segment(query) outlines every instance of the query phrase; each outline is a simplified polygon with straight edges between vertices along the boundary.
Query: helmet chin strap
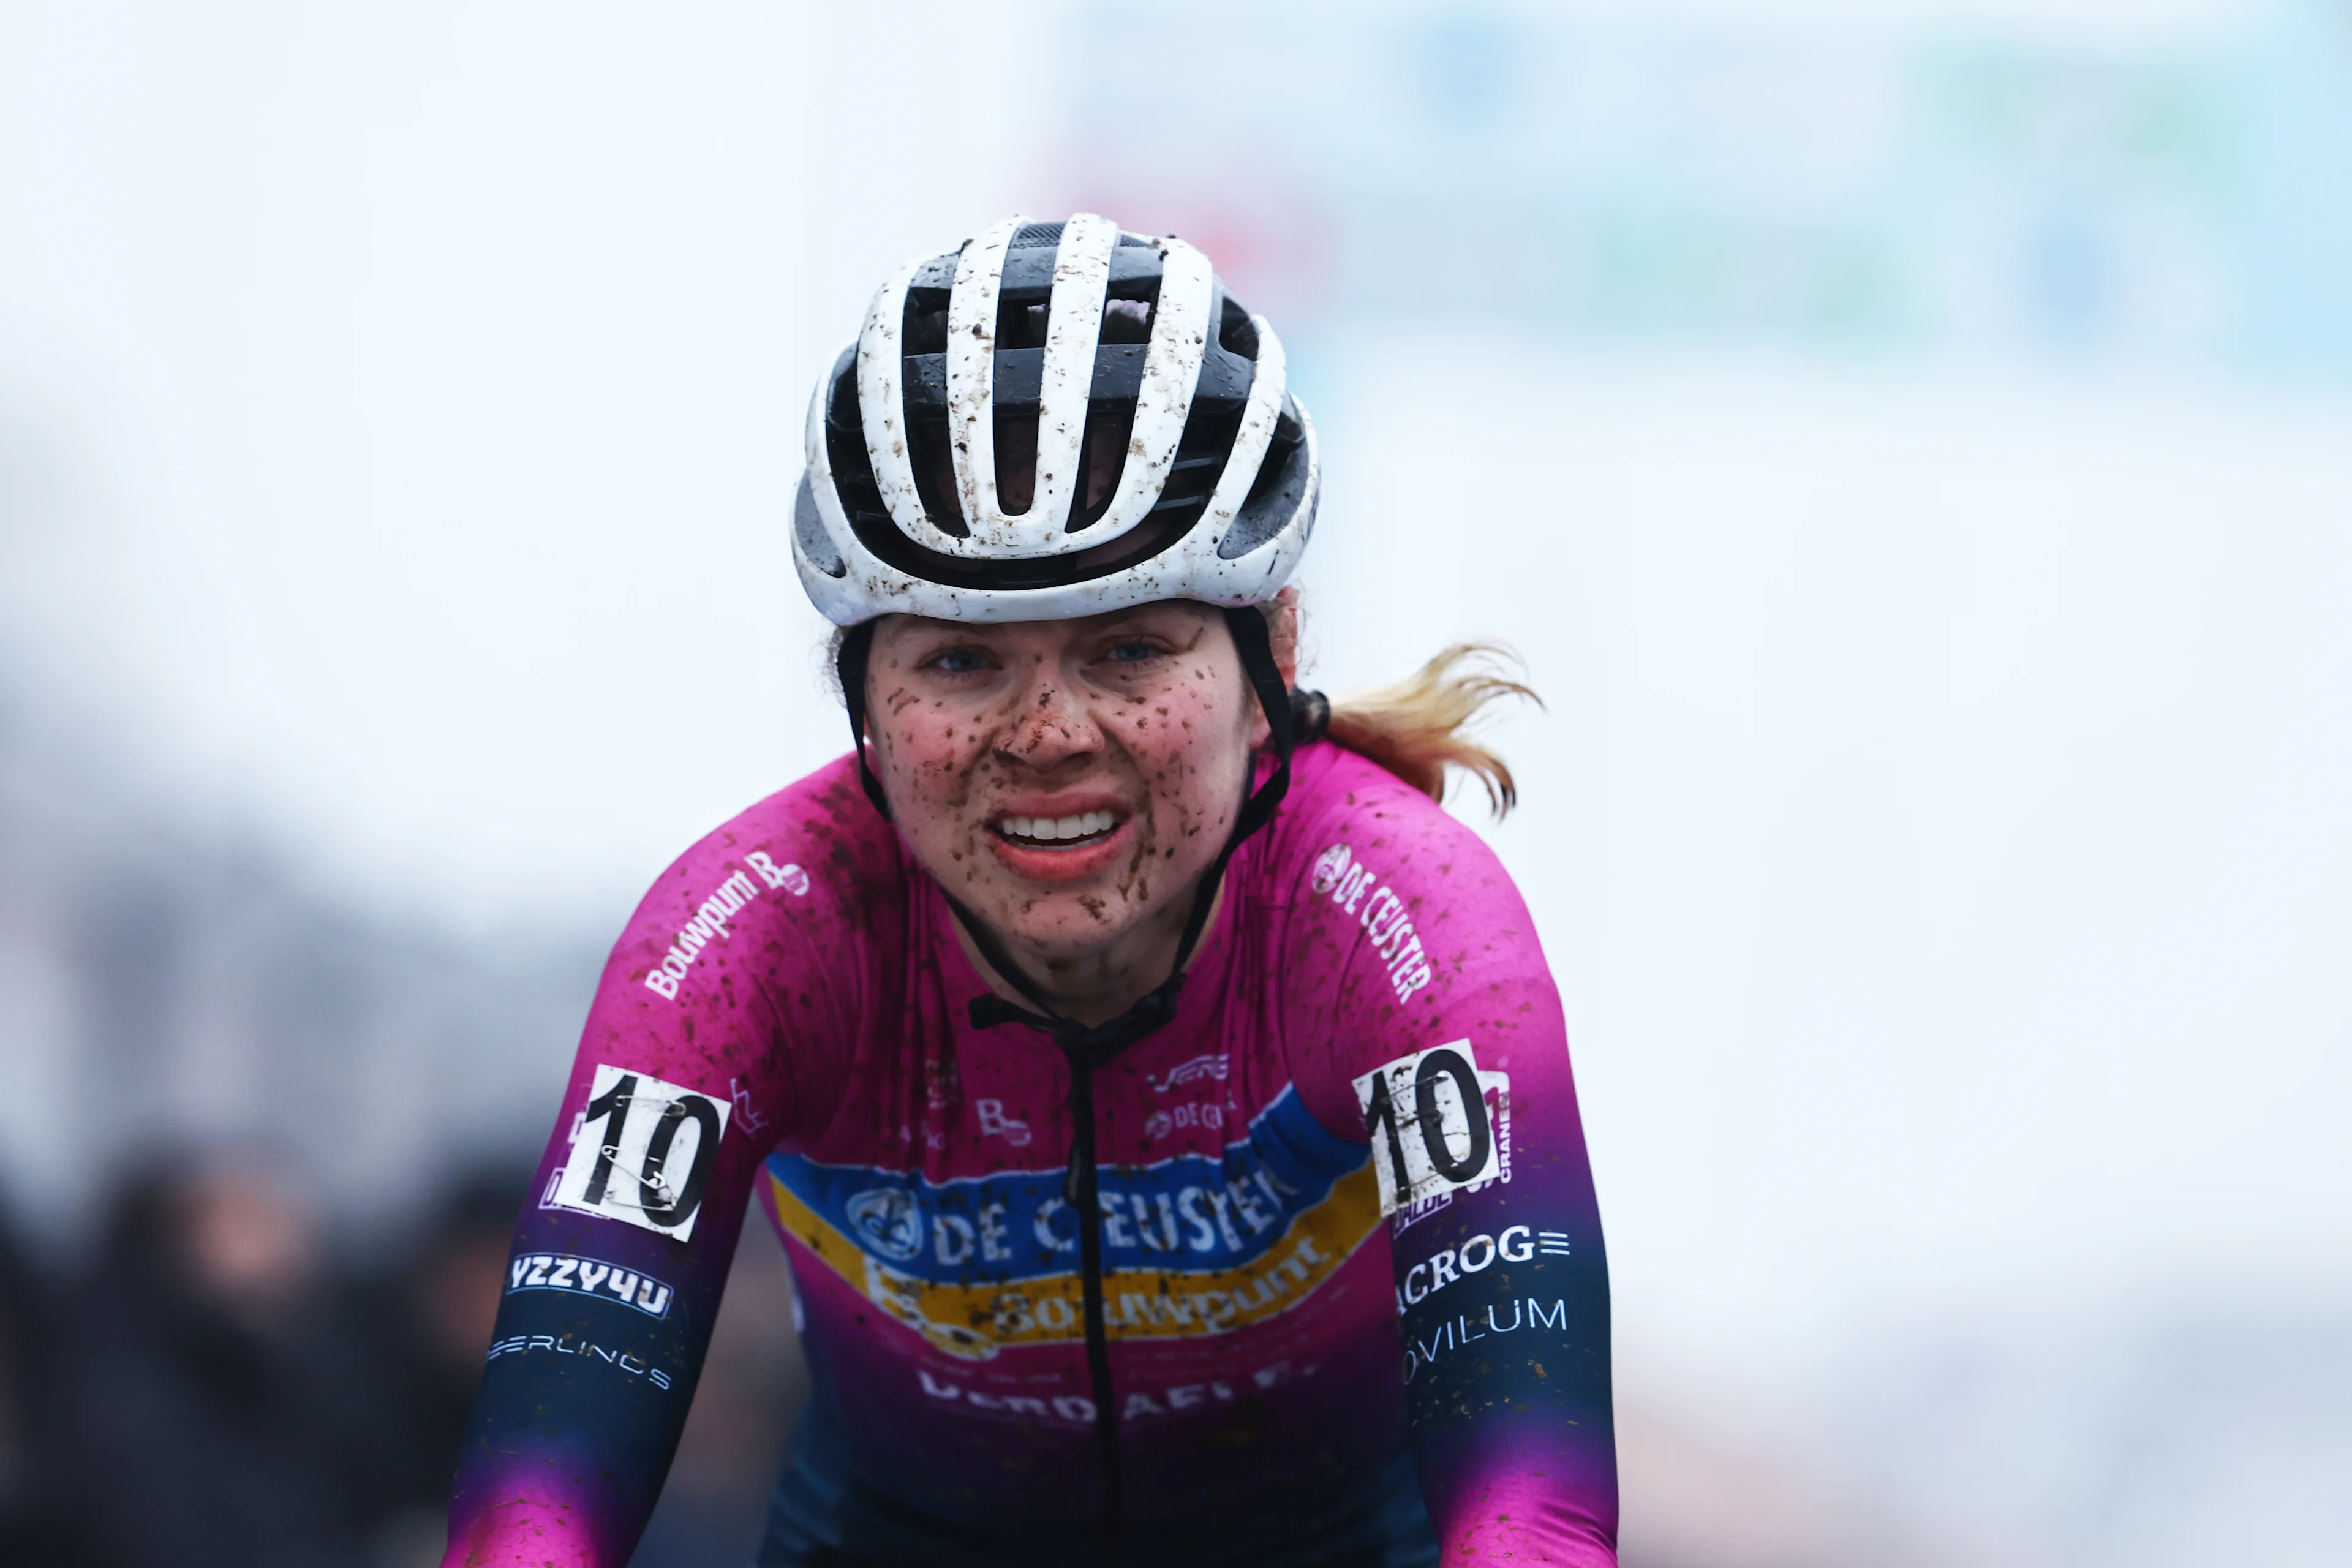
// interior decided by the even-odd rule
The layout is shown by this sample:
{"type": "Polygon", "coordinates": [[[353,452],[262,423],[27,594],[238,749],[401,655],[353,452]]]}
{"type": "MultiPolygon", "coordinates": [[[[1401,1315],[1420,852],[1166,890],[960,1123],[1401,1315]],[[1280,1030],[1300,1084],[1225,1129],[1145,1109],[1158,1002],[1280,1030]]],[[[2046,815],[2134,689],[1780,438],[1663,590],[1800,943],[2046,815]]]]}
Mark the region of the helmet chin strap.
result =
{"type": "MultiPolygon", "coordinates": [[[[1226,843],[1197,882],[1170,973],[1159,985],[1116,1017],[1091,1026],[1060,1014],[1040,987],[1004,950],[994,932],[941,885],[941,893],[959,923],[989,966],[1030,1005],[1024,1009],[988,991],[969,1003],[969,1018],[976,1030],[1014,1022],[1042,1031],[1058,1045],[1070,1068],[1069,1114],[1074,1135],[1065,1175],[1065,1199],[1079,1218],[1083,1314],[1101,1474],[1104,1545],[1113,1552],[1123,1524],[1123,1474],[1106,1322],[1093,1071],[1173,1019],[1187,964],[1215,903],[1227,866],[1243,843],[1272,821],[1289,787],[1292,753],[1304,728],[1307,741],[1319,738],[1330,710],[1320,694],[1288,691],[1273,655],[1265,618],[1253,606],[1223,611],[1245,673],[1268,722],[1276,765],[1265,784],[1250,791],[1254,766],[1244,771],[1243,803],[1226,843]]],[[[887,820],[888,801],[866,760],[865,687],[874,622],[851,628],[837,660],[866,795],[887,820]]]]}
{"type": "Polygon", "coordinates": [[[866,621],[848,628],[838,647],[835,661],[857,757],[861,785],[875,809],[887,821],[892,816],[885,792],[867,763],[866,724],[866,689],[872,643],[878,621],[866,621]]]}

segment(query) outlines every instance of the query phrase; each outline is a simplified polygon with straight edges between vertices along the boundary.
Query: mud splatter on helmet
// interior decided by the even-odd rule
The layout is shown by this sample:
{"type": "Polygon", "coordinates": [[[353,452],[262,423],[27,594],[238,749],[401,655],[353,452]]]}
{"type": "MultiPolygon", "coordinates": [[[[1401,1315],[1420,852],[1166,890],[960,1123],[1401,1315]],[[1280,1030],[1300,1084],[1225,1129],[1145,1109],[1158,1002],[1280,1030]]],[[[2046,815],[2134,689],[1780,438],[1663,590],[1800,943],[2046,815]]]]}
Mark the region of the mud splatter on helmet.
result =
{"type": "Polygon", "coordinates": [[[1171,597],[1234,607],[1270,600],[1294,570],[1316,520],[1319,475],[1315,427],[1286,387],[1284,351],[1269,325],[1232,298],[1202,253],[1181,240],[1128,235],[1107,218],[1082,213],[1060,224],[1006,218],[954,251],[904,264],[877,291],[857,342],[840,355],[812,399],[793,530],[794,561],[813,602],[835,624],[852,627],[894,612],[962,621],[1063,620],[1171,597]]]}

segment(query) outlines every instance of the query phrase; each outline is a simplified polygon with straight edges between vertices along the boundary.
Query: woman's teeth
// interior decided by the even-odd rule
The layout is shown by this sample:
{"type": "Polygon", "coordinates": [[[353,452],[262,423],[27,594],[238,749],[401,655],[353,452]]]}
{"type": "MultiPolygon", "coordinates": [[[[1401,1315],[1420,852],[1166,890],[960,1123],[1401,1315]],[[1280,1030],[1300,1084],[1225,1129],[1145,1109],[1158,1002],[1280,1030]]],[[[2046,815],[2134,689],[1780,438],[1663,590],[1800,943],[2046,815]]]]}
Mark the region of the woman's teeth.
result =
{"type": "Polygon", "coordinates": [[[1108,811],[1092,811],[1057,818],[1011,816],[999,820],[996,830],[1006,838],[1046,842],[1087,838],[1109,832],[1118,823],[1116,815],[1108,811]]]}

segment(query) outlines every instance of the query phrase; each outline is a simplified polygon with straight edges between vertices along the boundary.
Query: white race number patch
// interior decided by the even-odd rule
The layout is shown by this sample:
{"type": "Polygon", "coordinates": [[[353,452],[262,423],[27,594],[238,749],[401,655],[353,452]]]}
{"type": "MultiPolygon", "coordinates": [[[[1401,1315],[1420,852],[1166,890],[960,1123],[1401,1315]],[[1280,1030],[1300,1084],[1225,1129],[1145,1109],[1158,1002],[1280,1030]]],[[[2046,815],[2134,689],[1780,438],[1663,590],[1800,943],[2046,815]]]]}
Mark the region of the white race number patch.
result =
{"type": "Polygon", "coordinates": [[[1507,1103],[1507,1074],[1479,1072],[1470,1041],[1465,1039],[1400,1058],[1353,1080],[1370,1137],[1383,1215],[1507,1175],[1507,1121],[1498,1131],[1486,1098],[1486,1089],[1497,1089],[1499,1100],[1507,1103]]]}
{"type": "Polygon", "coordinates": [[[553,1196],[554,1205],[618,1220],[682,1240],[690,1238],[732,1107],[730,1102],[623,1068],[601,1063],[595,1069],[590,1100],[553,1196]]]}

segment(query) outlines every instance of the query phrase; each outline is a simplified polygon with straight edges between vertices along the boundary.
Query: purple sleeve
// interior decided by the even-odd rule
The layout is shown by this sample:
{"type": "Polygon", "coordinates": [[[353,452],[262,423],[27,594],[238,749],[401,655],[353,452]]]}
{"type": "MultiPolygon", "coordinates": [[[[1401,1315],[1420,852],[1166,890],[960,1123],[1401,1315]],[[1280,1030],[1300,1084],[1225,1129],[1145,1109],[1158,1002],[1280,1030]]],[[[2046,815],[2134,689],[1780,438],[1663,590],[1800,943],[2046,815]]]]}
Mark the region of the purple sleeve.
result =
{"type": "Polygon", "coordinates": [[[455,1481],[446,1564],[584,1568],[626,1563],[657,1498],[688,1407],[760,1160],[824,1120],[839,1067],[809,1043],[854,1038],[860,952],[841,904],[862,881],[807,823],[816,775],[708,838],[667,871],[639,907],[606,963],[530,1201],[520,1221],[488,1363],[455,1481]]]}
{"type": "Polygon", "coordinates": [[[1517,1562],[1614,1564],[1617,1514],[1605,1255],[1567,1047],[1562,1009],[1523,900],[1489,849],[1426,799],[1367,767],[1344,808],[1291,829],[1298,872],[1289,920],[1293,1067],[1303,1095],[1326,1126],[1370,1138],[1393,1259],[1408,1409],[1424,1498],[1448,1564],[1507,1558],[1517,1562]]]}

